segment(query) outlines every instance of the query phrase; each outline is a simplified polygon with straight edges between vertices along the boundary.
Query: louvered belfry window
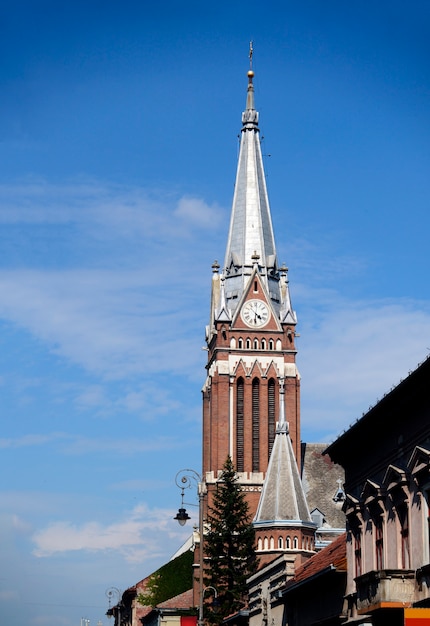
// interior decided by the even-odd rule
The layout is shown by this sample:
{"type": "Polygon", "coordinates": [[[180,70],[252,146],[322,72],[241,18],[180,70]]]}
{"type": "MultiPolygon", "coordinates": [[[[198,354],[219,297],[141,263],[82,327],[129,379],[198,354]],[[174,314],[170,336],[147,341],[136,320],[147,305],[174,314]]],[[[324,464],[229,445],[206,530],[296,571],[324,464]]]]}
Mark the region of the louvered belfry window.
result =
{"type": "Polygon", "coordinates": [[[237,382],[236,397],[236,430],[237,428],[236,437],[236,469],[239,473],[244,471],[244,382],[242,378],[239,378],[237,382]]]}
{"type": "Polygon", "coordinates": [[[258,379],[254,379],[252,383],[252,470],[256,472],[259,471],[259,459],[260,437],[260,384],[258,379]]]}
{"type": "Polygon", "coordinates": [[[275,383],[274,379],[270,379],[268,383],[268,444],[269,458],[273,446],[275,434],[275,383]]]}

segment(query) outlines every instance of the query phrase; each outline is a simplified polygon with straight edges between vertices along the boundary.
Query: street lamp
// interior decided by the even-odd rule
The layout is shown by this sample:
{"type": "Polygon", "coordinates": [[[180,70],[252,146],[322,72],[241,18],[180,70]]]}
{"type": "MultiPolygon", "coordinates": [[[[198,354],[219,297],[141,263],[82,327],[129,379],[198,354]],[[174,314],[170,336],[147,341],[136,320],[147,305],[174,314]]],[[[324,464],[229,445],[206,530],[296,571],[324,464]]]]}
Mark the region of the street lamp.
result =
{"type": "Polygon", "coordinates": [[[107,597],[109,602],[109,606],[108,610],[106,614],[109,619],[114,615],[114,611],[115,605],[117,608],[117,617],[118,615],[117,625],[120,626],[121,622],[121,592],[117,587],[112,587],[107,589],[105,593],[107,597]],[[112,606],[111,603],[113,602],[117,603],[112,606]]]}
{"type": "Polygon", "coordinates": [[[217,606],[218,604],[218,592],[216,588],[212,586],[206,586],[203,591],[203,595],[209,590],[213,592],[214,595],[213,606],[217,606]]]}
{"type": "Polygon", "coordinates": [[[203,579],[203,570],[204,564],[203,555],[204,551],[203,547],[204,537],[203,512],[203,504],[204,498],[207,492],[205,484],[202,477],[193,469],[183,469],[176,474],[175,481],[176,485],[181,489],[181,506],[174,518],[182,527],[190,518],[184,506],[184,494],[185,490],[196,486],[199,503],[199,525],[198,529],[200,542],[199,553],[199,598],[198,621],[198,626],[204,626],[203,613],[204,594],[203,579]]]}

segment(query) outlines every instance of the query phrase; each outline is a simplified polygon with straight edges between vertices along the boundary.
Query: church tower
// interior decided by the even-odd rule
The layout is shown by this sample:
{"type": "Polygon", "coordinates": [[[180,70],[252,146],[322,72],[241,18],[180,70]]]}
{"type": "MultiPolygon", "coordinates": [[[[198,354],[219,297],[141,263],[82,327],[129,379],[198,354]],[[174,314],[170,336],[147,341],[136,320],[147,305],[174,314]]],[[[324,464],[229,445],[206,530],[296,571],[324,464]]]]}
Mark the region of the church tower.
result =
{"type": "Polygon", "coordinates": [[[285,415],[296,461],[300,467],[300,378],[296,365],[295,330],[297,319],[291,305],[287,273],[287,267],[278,265],[259,136],[259,116],[254,104],[253,70],[249,69],[246,108],[242,115],[240,150],[224,266],[214,263],[213,268],[210,320],[206,332],[208,355],[207,376],[203,390],[203,476],[210,494],[229,454],[232,459],[243,489],[247,493],[251,516],[255,514],[262,489],[280,415],[285,415]]]}

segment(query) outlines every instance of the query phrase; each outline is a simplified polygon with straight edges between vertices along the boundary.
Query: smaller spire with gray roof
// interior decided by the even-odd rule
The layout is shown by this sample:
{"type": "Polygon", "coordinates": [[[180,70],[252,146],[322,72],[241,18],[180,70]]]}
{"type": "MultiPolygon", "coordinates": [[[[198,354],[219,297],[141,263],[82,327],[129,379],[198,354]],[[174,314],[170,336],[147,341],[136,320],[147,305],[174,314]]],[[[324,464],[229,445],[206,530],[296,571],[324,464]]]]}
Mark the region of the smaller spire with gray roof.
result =
{"type": "Polygon", "coordinates": [[[316,527],[311,518],[293,450],[288,427],[284,412],[284,390],[280,389],[280,415],[266,476],[253,524],[259,541],[259,554],[263,557],[265,543],[264,538],[270,536],[273,540],[273,545],[271,550],[269,540],[268,551],[278,553],[288,551],[298,553],[312,553],[314,549],[314,538],[316,527]]]}

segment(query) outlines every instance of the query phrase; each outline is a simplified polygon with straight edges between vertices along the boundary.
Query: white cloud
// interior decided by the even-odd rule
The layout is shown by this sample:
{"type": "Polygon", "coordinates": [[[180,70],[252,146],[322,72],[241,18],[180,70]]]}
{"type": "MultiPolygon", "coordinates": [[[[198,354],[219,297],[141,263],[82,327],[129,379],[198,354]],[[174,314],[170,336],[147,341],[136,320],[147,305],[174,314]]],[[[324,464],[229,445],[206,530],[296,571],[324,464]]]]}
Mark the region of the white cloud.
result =
{"type": "MultiPolygon", "coordinates": [[[[42,341],[50,351],[91,372],[110,378],[122,378],[147,371],[191,371],[199,361],[198,328],[203,336],[205,297],[201,288],[206,284],[209,295],[211,255],[207,256],[207,241],[196,233],[196,229],[205,229],[210,223],[212,238],[220,221],[221,209],[206,204],[203,199],[117,185],[110,185],[90,180],[80,180],[61,185],[53,185],[41,180],[28,180],[15,185],[0,185],[0,220],[4,225],[4,245],[8,245],[8,225],[22,223],[18,267],[13,268],[8,254],[3,257],[3,267],[0,271],[0,317],[42,341]],[[196,350],[190,350],[190,335],[196,343],[196,350]],[[44,224],[42,234],[34,227],[44,224]],[[172,354],[181,355],[181,359],[171,358],[172,354]],[[193,245],[188,244],[193,232],[193,245]]],[[[84,404],[104,402],[102,389],[98,398],[94,388],[91,395],[83,395],[80,400],[84,404]]],[[[136,406],[141,400],[130,393],[128,403],[136,406]]]]}
{"type": "Polygon", "coordinates": [[[317,293],[314,298],[321,303],[321,309],[308,314],[300,332],[305,339],[298,339],[299,365],[302,376],[302,428],[304,432],[316,431],[332,438],[342,429],[348,426],[403,378],[428,355],[430,344],[430,305],[425,302],[413,302],[408,300],[360,302],[345,301],[331,293],[330,304],[317,293]]]}
{"type": "MultiPolygon", "coordinates": [[[[6,226],[14,221],[31,226],[40,222],[51,226],[74,223],[78,228],[64,235],[79,252],[79,267],[0,269],[0,317],[33,336],[51,352],[101,378],[86,388],[76,391],[74,399],[79,408],[109,413],[121,409],[142,414],[163,416],[178,410],[178,399],[154,380],[156,374],[173,373],[200,382],[203,374],[203,360],[200,347],[209,299],[211,254],[206,272],[202,264],[209,259],[206,248],[218,226],[222,210],[198,197],[103,183],[91,180],[80,180],[61,185],[52,185],[40,180],[28,180],[14,186],[0,186],[0,220],[6,226]],[[104,383],[140,376],[144,384],[131,384],[117,393],[110,392],[104,383]],[[94,243],[102,245],[94,261],[86,255],[94,243]]],[[[395,302],[347,300],[338,291],[305,286],[293,282],[291,286],[293,301],[299,315],[298,360],[302,375],[302,430],[332,434],[356,417],[426,356],[430,329],[429,304],[399,299],[395,302]]],[[[334,234],[312,246],[304,238],[292,243],[288,252],[311,285],[315,280],[315,267],[324,266],[325,284],[340,285],[351,274],[359,280],[368,260],[330,254],[328,250],[339,245],[334,234]]],[[[72,440],[70,450],[93,449],[94,441],[72,440]]],[[[218,253],[225,241],[214,244],[218,253]]]]}
{"type": "Polygon", "coordinates": [[[48,445],[55,443],[56,447],[60,447],[63,453],[78,455],[100,452],[120,454],[128,456],[144,452],[157,450],[162,451],[175,449],[181,446],[181,443],[171,437],[165,436],[152,436],[143,440],[131,437],[117,438],[104,438],[96,435],[92,438],[64,433],[49,433],[44,435],[36,434],[29,434],[14,438],[0,438],[0,449],[13,449],[29,447],[36,447],[48,445]]]}
{"type": "Polygon", "coordinates": [[[17,590],[13,590],[3,589],[4,590],[0,590],[0,601],[3,602],[17,602],[19,599],[19,594],[17,590]]]}
{"type": "Polygon", "coordinates": [[[173,300],[169,305],[164,293],[159,294],[147,288],[145,272],[139,271],[80,270],[58,271],[23,270],[4,271],[0,273],[0,289],[3,294],[0,304],[0,315],[45,342],[52,352],[66,358],[90,371],[110,377],[122,378],[137,372],[171,370],[182,371],[196,362],[199,356],[197,349],[193,354],[189,349],[189,341],[186,335],[196,318],[194,311],[190,316],[185,307],[177,311],[178,303],[173,300]],[[178,333],[177,327],[182,319],[184,334],[178,333]],[[170,358],[172,354],[182,354],[182,361],[170,358]]]}
{"type": "Polygon", "coordinates": [[[68,438],[70,437],[62,433],[36,434],[29,434],[14,438],[0,438],[0,449],[20,448],[40,446],[68,438]]]}
{"type": "Polygon", "coordinates": [[[0,222],[7,226],[16,223],[32,225],[39,224],[51,225],[78,224],[81,229],[88,230],[95,238],[112,237],[143,238],[150,242],[154,237],[157,239],[185,237],[189,234],[185,224],[198,228],[210,227],[217,229],[225,216],[224,210],[216,204],[208,205],[203,198],[186,195],[180,196],[179,192],[156,189],[151,189],[135,186],[114,184],[86,178],[80,178],[61,184],[54,184],[42,179],[27,178],[14,184],[0,184],[0,222]]]}
{"type": "Polygon", "coordinates": [[[184,196],[178,202],[175,214],[181,218],[197,226],[206,227],[216,227],[220,225],[223,213],[219,206],[215,204],[210,207],[203,199],[194,197],[184,196]]]}
{"type": "Polygon", "coordinates": [[[84,551],[96,552],[103,551],[115,551],[128,561],[141,562],[148,558],[165,554],[167,545],[171,543],[173,547],[177,547],[179,541],[185,539],[185,531],[175,530],[172,523],[173,511],[160,509],[150,509],[144,505],[137,505],[126,519],[104,526],[99,522],[93,521],[78,525],[65,521],[53,523],[44,529],[37,531],[32,538],[35,547],[33,552],[36,557],[47,557],[61,553],[84,551]]]}

